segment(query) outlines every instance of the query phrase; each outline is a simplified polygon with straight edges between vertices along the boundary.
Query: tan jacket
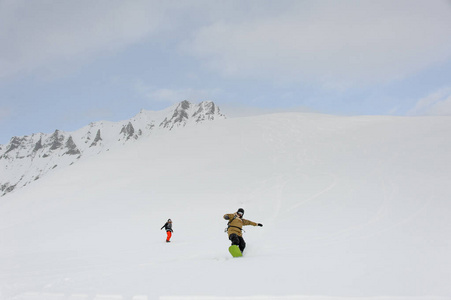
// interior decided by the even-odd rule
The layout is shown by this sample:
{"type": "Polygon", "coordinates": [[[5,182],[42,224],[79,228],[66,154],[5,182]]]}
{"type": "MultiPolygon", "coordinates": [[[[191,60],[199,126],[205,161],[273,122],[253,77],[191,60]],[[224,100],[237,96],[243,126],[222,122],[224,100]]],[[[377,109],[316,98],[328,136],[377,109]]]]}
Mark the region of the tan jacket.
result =
{"type": "Polygon", "coordinates": [[[237,234],[238,236],[242,236],[242,227],[248,225],[257,226],[257,223],[245,219],[241,219],[236,213],[231,213],[233,214],[225,214],[223,218],[229,221],[228,226],[228,233],[229,237],[232,234],[237,234]]]}

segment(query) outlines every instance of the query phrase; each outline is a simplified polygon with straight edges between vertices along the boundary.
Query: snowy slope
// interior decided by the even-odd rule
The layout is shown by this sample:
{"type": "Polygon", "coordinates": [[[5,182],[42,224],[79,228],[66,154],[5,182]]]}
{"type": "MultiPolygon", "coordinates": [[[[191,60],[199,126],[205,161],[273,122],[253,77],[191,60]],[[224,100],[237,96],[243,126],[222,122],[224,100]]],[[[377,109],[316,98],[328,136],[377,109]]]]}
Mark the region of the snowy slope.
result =
{"type": "Polygon", "coordinates": [[[183,101],[162,111],[152,111],[142,110],[134,117],[129,120],[114,122],[103,121],[92,123],[78,130],[71,132],[56,130],[53,134],[36,133],[29,136],[13,137],[9,144],[0,147],[0,196],[4,195],[27,185],[41,178],[55,169],[64,168],[77,162],[81,159],[120,147],[127,143],[132,143],[139,138],[146,137],[159,130],[167,131],[175,128],[226,118],[220,112],[219,108],[212,101],[205,101],[198,104],[193,104],[188,101],[183,101]]]}
{"type": "Polygon", "coordinates": [[[451,119],[447,117],[419,118],[379,117],[338,117],[310,114],[279,114],[247,118],[232,119],[155,134],[119,148],[84,160],[65,169],[57,170],[32,185],[0,199],[0,299],[314,299],[318,300],[371,299],[451,299],[451,186],[451,119]],[[245,237],[247,244],[244,258],[232,259],[226,249],[230,244],[224,231],[227,222],[221,216],[235,211],[239,207],[246,209],[245,218],[262,223],[263,227],[246,227],[245,237]],[[159,230],[169,217],[174,221],[173,243],[165,244],[165,232],[159,230]]]}

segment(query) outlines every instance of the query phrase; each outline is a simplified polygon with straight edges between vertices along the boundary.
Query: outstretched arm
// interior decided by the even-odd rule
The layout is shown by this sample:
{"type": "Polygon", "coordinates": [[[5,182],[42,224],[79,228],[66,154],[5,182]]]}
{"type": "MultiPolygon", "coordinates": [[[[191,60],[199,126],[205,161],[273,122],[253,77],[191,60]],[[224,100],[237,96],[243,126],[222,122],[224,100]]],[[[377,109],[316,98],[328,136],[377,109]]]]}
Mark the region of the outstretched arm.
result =
{"type": "Polygon", "coordinates": [[[257,223],[253,222],[249,220],[243,219],[243,225],[246,226],[250,225],[255,226],[257,226],[257,223]]]}
{"type": "Polygon", "coordinates": [[[252,221],[244,219],[243,220],[243,225],[245,226],[250,225],[254,226],[258,226],[262,227],[263,225],[260,223],[256,223],[252,221]]]}

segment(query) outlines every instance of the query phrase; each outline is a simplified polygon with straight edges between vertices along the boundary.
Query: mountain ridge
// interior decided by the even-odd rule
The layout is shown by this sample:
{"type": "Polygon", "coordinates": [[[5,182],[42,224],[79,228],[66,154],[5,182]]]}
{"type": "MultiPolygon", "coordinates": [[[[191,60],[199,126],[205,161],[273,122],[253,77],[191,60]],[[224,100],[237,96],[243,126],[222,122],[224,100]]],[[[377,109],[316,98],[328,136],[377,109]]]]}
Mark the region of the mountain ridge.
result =
{"type": "Polygon", "coordinates": [[[142,110],[130,119],[116,122],[106,121],[93,122],[75,131],[67,132],[56,129],[52,134],[36,133],[19,137],[12,137],[9,143],[5,145],[0,145],[0,169],[4,170],[0,175],[0,197],[25,186],[38,179],[54,169],[71,165],[84,157],[96,155],[114,148],[150,135],[156,131],[163,130],[168,131],[188,125],[212,121],[226,118],[214,102],[206,101],[194,104],[186,100],[160,111],[142,110]]]}

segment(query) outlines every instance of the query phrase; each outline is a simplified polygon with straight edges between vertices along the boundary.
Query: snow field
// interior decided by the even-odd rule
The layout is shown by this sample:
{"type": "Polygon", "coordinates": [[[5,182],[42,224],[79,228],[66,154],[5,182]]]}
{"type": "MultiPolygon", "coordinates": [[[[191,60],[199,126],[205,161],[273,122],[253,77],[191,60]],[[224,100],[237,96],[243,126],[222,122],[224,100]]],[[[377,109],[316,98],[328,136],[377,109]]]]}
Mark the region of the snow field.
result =
{"type": "Polygon", "coordinates": [[[377,299],[448,299],[451,295],[451,241],[450,203],[451,149],[449,118],[337,117],[307,114],[280,114],[215,122],[204,126],[194,126],[157,135],[94,158],[89,158],[40,180],[26,188],[0,200],[0,299],[9,299],[47,295],[86,295],[91,299],[103,295],[128,299],[141,295],[150,299],[316,299],[320,300],[377,299]],[[245,209],[245,218],[262,223],[263,227],[245,227],[246,250],[244,258],[232,259],[226,248],[230,245],[224,230],[227,222],[221,216],[236,211],[239,206],[245,209]],[[174,221],[173,243],[165,244],[165,232],[159,230],[169,217],[174,221]]]}

